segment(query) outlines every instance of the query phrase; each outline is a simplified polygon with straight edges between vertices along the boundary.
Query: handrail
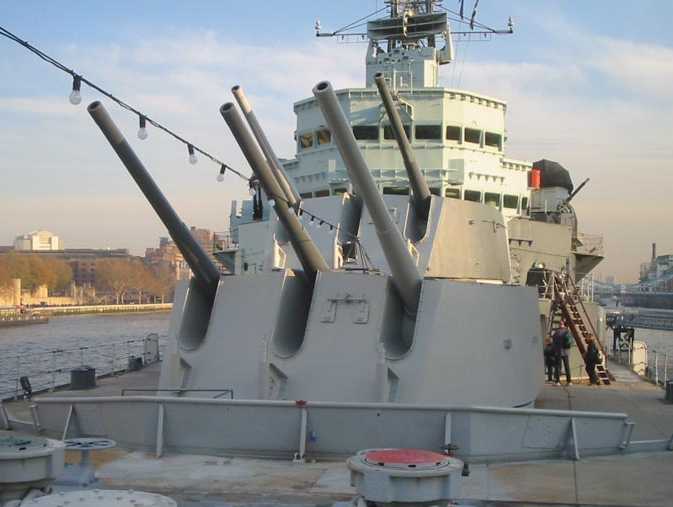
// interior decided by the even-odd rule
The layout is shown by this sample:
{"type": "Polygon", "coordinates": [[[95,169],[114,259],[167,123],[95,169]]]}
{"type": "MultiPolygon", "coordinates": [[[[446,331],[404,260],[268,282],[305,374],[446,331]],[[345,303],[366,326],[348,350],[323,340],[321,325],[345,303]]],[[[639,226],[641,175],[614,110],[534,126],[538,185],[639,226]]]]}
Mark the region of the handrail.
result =
{"type": "Polygon", "coordinates": [[[221,394],[212,398],[213,399],[219,399],[221,395],[228,394],[233,401],[234,397],[234,390],[230,388],[166,388],[146,387],[148,388],[125,388],[121,390],[121,397],[125,396],[126,392],[144,392],[148,391],[161,392],[174,392],[178,393],[191,392],[217,392],[221,394]]]}
{"type": "Polygon", "coordinates": [[[155,396],[140,396],[124,397],[120,396],[88,397],[62,397],[34,398],[34,402],[38,404],[84,404],[107,403],[145,403],[202,404],[207,405],[216,404],[238,406],[280,407],[349,409],[371,408],[400,411],[439,411],[485,413],[521,415],[542,415],[564,417],[592,417],[608,419],[627,419],[628,415],[624,413],[617,413],[582,411],[518,408],[492,407],[460,405],[456,406],[403,404],[395,403],[339,402],[307,401],[234,399],[194,398],[155,396]]]}

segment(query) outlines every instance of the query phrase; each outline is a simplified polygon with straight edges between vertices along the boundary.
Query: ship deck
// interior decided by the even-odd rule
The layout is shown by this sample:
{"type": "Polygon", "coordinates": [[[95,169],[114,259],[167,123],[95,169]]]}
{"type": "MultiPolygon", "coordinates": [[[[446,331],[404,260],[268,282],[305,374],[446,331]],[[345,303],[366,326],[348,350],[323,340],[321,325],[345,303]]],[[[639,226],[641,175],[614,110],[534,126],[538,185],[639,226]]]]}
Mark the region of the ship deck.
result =
{"type": "MultiPolygon", "coordinates": [[[[151,491],[171,496],[185,506],[258,505],[325,505],[349,500],[356,492],[350,487],[348,470],[343,462],[313,462],[302,464],[280,461],[174,454],[158,458],[146,453],[117,448],[94,453],[98,482],[92,487],[151,491]]],[[[604,457],[583,458],[579,461],[551,460],[520,463],[473,464],[470,476],[461,480],[461,497],[471,505],[605,505],[616,506],[637,505],[658,506],[671,505],[673,486],[670,481],[673,471],[673,451],[604,457]]],[[[673,430],[673,404],[665,404],[663,390],[645,381],[621,366],[610,365],[617,381],[609,386],[578,385],[557,387],[546,384],[536,403],[537,408],[624,412],[636,423],[633,439],[643,440],[672,438],[673,430]]],[[[66,392],[68,396],[118,396],[123,388],[156,386],[160,365],[153,365],[145,369],[121,376],[101,379],[94,390],[66,392]]],[[[27,402],[20,401],[5,404],[11,415],[19,419],[30,420],[27,402]]],[[[64,396],[64,390],[40,396],[64,396]]],[[[76,462],[78,458],[68,452],[67,462],[76,462]]]]}

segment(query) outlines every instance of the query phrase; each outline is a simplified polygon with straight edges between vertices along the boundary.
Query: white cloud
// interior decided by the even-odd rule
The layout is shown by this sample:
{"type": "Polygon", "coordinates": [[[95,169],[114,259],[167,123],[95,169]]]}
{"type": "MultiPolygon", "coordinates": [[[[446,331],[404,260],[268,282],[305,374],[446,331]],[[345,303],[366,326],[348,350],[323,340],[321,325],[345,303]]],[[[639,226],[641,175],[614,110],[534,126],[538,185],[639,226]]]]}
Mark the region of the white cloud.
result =
{"type": "MultiPolygon", "coordinates": [[[[673,56],[670,48],[576,33],[557,51],[539,50],[536,57],[514,62],[492,61],[465,63],[461,71],[461,87],[505,99],[508,104],[508,156],[525,159],[552,158],[569,167],[576,181],[589,177],[593,180],[576,202],[584,231],[605,232],[610,259],[601,271],[633,276],[649,242],[668,234],[673,207],[670,201],[673,121],[672,106],[673,56]]],[[[218,112],[221,103],[232,100],[230,86],[243,85],[267,134],[281,157],[293,154],[292,133],[296,125],[291,103],[309,96],[315,82],[328,78],[338,88],[363,85],[365,47],[318,40],[301,47],[269,47],[222,38],[211,32],[185,33],[148,38],[130,46],[70,47],[66,55],[84,74],[244,172],[250,172],[218,112]]],[[[121,165],[95,128],[83,107],[73,108],[67,101],[69,82],[66,77],[62,96],[48,97],[24,96],[0,99],[0,110],[17,119],[10,125],[0,123],[0,134],[6,141],[0,148],[0,170],[6,177],[0,190],[0,214],[16,217],[0,223],[0,243],[9,243],[16,232],[49,226],[71,246],[85,245],[88,238],[99,246],[129,246],[138,252],[155,242],[162,229],[121,165]]],[[[107,107],[186,222],[221,229],[226,223],[228,200],[243,196],[244,183],[227,179],[227,185],[215,185],[217,168],[202,160],[196,167],[187,165],[185,148],[150,128],[150,140],[141,143],[135,137],[137,119],[113,105],[107,107]]],[[[456,69],[444,69],[444,84],[456,83],[456,69]]],[[[97,97],[83,87],[84,101],[97,97]]],[[[44,74],[58,84],[59,76],[44,74]]]]}
{"type": "Polygon", "coordinates": [[[46,97],[30,97],[0,98],[0,111],[36,114],[45,114],[72,115],[73,111],[72,106],[67,101],[62,98],[59,100],[46,97]]]}

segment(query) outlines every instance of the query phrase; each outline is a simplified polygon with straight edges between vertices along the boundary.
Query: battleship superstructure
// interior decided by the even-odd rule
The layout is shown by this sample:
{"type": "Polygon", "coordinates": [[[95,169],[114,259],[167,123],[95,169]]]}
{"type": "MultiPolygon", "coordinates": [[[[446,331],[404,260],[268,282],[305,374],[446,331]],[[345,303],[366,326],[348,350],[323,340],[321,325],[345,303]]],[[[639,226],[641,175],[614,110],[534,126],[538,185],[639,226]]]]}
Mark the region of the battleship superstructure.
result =
{"type": "MultiPolygon", "coordinates": [[[[368,45],[366,50],[365,87],[338,90],[337,94],[353,128],[354,137],[383,196],[410,195],[410,187],[401,152],[375,82],[376,74],[382,74],[392,92],[406,134],[430,191],[435,196],[484,204],[498,210],[507,224],[512,261],[512,282],[526,284],[527,270],[534,264],[556,271],[572,272],[578,282],[602,260],[602,237],[578,233],[574,212],[568,201],[574,186],[567,171],[559,165],[544,159],[534,163],[507,158],[505,154],[507,135],[505,124],[507,104],[502,100],[469,91],[446,88],[440,85],[439,69],[454,59],[454,49],[446,11],[440,11],[435,1],[391,2],[390,17],[370,21],[367,26],[368,45]],[[546,227],[542,223],[556,224],[560,227],[546,227]]],[[[353,190],[348,174],[315,99],[311,97],[297,102],[293,107],[297,117],[295,135],[297,153],[294,158],[281,161],[294,194],[310,208],[329,206],[325,197],[343,195],[353,190]]],[[[269,208],[260,200],[259,209],[255,209],[255,201],[233,202],[230,216],[231,236],[236,247],[219,256],[233,272],[240,273],[262,271],[270,266],[297,267],[297,263],[276,257],[286,253],[272,246],[273,229],[268,228],[269,208]]]]}
{"type": "Polygon", "coordinates": [[[516,407],[532,405],[542,384],[540,361],[546,322],[541,326],[537,287],[526,286],[529,269],[573,272],[578,262],[573,255],[579,240],[569,199],[572,186],[566,171],[557,164],[543,161],[538,168],[503,158],[505,103],[488,97],[438,86],[439,66],[450,61],[453,53],[446,13],[435,11],[438,2],[390,2],[391,17],[368,22],[367,79],[365,88],[334,90],[328,81],[315,85],[312,98],[296,103],[298,156],[293,160],[278,160],[240,85],[232,89],[243,115],[229,102],[220,111],[255,174],[253,200],[233,206],[231,224],[236,246],[220,255],[230,272],[220,278],[215,266],[194,241],[99,103],[88,109],[169,230],[195,275],[176,297],[167,352],[159,387],[178,388],[198,394],[198,389],[216,386],[229,388],[237,399],[462,404],[516,407]],[[541,173],[546,186],[530,193],[541,173]]]}

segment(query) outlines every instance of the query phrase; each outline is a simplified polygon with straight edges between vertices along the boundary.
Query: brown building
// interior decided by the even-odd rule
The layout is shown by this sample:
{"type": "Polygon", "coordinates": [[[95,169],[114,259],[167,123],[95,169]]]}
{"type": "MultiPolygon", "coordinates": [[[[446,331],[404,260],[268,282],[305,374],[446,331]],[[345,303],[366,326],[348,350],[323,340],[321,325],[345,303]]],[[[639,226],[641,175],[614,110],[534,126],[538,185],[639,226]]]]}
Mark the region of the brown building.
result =
{"type": "Polygon", "coordinates": [[[192,226],[190,229],[191,234],[196,240],[211,257],[213,253],[214,249],[214,241],[213,243],[214,236],[212,231],[208,229],[203,229],[192,226]]]}
{"type": "Polygon", "coordinates": [[[148,266],[157,268],[166,267],[174,271],[176,280],[188,279],[189,275],[189,268],[177,247],[168,237],[160,237],[159,248],[147,248],[145,254],[145,262],[148,266]]]}

